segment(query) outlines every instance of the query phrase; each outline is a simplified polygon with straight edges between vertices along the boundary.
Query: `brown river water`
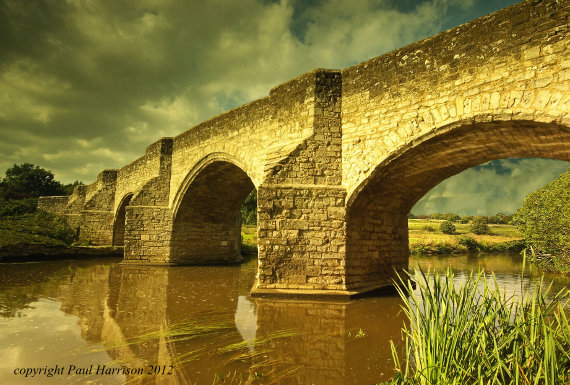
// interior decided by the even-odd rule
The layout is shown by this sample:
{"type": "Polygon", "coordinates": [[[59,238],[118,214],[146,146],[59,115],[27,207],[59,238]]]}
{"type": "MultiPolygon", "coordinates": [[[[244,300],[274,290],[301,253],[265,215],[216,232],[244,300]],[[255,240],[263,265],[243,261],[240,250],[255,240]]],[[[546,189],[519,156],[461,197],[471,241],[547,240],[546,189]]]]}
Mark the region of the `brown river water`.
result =
{"type": "MultiPolygon", "coordinates": [[[[387,380],[394,375],[389,340],[400,340],[403,317],[400,298],[393,295],[342,302],[297,301],[252,299],[249,295],[255,277],[256,261],[237,266],[179,267],[137,267],[120,265],[117,259],[0,264],[0,384],[328,384],[371,384],[387,380]]],[[[528,273],[521,282],[521,258],[513,255],[473,256],[461,255],[410,259],[410,269],[419,265],[440,272],[452,267],[459,282],[479,266],[494,273],[501,288],[514,295],[534,284],[528,273]]],[[[554,280],[554,291],[568,284],[562,277],[545,276],[545,283],[554,280]]]]}

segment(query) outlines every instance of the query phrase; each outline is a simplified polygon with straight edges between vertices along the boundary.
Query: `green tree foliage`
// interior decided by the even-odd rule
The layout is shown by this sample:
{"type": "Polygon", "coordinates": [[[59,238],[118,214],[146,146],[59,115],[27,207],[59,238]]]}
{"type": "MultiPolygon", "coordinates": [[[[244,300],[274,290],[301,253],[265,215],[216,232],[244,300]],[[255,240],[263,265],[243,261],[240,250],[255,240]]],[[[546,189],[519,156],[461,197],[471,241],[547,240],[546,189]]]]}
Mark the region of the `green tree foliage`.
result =
{"type": "Polygon", "coordinates": [[[25,198],[27,199],[11,200],[0,200],[0,217],[17,216],[36,212],[37,202],[37,198],[25,198]]]}
{"type": "Polygon", "coordinates": [[[514,220],[518,228],[525,236],[528,245],[532,247],[537,254],[549,254],[570,261],[570,169],[553,181],[527,196],[515,215],[514,220]]]}
{"type": "Polygon", "coordinates": [[[64,194],[62,195],[72,195],[74,188],[79,185],[83,185],[83,182],[77,180],[72,183],[71,183],[64,185],[63,186],[63,190],[64,194]]]}
{"type": "Polygon", "coordinates": [[[26,214],[18,216],[12,216],[0,218],[0,247],[11,245],[16,245],[37,244],[58,246],[59,245],[70,245],[76,238],[76,233],[69,225],[66,219],[57,215],[40,210],[32,214],[26,214]]]}
{"type": "Polygon", "coordinates": [[[486,217],[475,217],[472,222],[472,223],[470,227],[470,231],[475,234],[481,235],[482,234],[487,234],[489,233],[489,229],[486,217]]]}
{"type": "Polygon", "coordinates": [[[243,204],[241,208],[241,212],[242,224],[253,225],[257,224],[257,192],[254,188],[247,197],[243,204]]]}
{"type": "Polygon", "coordinates": [[[511,221],[513,216],[502,213],[497,213],[496,215],[492,216],[489,217],[489,223],[494,224],[507,224],[511,221]]]}
{"type": "Polygon", "coordinates": [[[429,219],[444,220],[454,222],[456,222],[460,220],[460,216],[454,213],[447,213],[443,214],[439,213],[433,213],[429,215],[429,219]]]}
{"type": "Polygon", "coordinates": [[[33,198],[37,198],[41,196],[63,195],[65,192],[61,183],[55,180],[52,172],[30,163],[24,163],[19,165],[15,164],[6,171],[6,176],[0,183],[0,197],[6,200],[33,198]]]}
{"type": "Polygon", "coordinates": [[[440,231],[445,234],[453,234],[456,232],[456,228],[452,222],[450,221],[445,221],[440,224],[440,231]]]}

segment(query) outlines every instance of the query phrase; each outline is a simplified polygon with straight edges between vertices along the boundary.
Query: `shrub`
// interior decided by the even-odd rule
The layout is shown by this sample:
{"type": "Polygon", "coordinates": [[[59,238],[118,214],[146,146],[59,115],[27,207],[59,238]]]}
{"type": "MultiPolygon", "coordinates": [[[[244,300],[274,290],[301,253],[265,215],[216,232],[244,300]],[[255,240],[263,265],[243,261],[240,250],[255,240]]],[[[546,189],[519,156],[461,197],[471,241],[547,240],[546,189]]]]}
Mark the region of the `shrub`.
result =
{"type": "Polygon", "coordinates": [[[31,214],[36,212],[37,202],[37,198],[26,198],[28,199],[14,200],[0,200],[0,217],[14,216],[26,214],[31,214]]]}
{"type": "Polygon", "coordinates": [[[475,234],[481,235],[482,234],[487,234],[489,233],[489,229],[486,218],[480,217],[474,219],[470,227],[470,231],[475,234]]]}
{"type": "Polygon", "coordinates": [[[253,225],[257,225],[257,192],[254,188],[248,195],[243,203],[240,211],[242,220],[242,224],[253,225]]]}
{"type": "Polygon", "coordinates": [[[425,225],[421,228],[425,231],[428,232],[435,232],[436,230],[433,226],[427,225],[425,225]]]}
{"type": "Polygon", "coordinates": [[[467,236],[463,236],[459,238],[458,243],[464,246],[471,252],[479,251],[478,250],[480,247],[480,245],[474,238],[467,236]]]}
{"type": "Polygon", "coordinates": [[[570,261],[570,169],[554,181],[544,186],[535,192],[528,195],[515,215],[514,220],[518,228],[525,236],[526,241],[533,249],[536,254],[547,254],[570,261]]]}
{"type": "Polygon", "coordinates": [[[465,217],[461,217],[460,222],[460,223],[465,224],[466,224],[472,221],[473,220],[473,216],[463,216],[465,217]]]}
{"type": "Polygon", "coordinates": [[[454,234],[456,231],[456,229],[454,225],[451,221],[445,221],[440,224],[440,231],[445,234],[454,234]]]}

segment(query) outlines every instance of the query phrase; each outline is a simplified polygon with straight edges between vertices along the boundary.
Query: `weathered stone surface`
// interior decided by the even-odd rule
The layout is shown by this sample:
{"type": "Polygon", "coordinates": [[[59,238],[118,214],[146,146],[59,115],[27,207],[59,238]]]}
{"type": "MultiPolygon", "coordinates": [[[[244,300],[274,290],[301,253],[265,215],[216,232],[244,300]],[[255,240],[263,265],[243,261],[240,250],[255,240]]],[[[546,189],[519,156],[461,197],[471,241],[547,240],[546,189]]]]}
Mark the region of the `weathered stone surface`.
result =
{"type": "Polygon", "coordinates": [[[40,207],[63,214],[79,229],[82,237],[98,244],[125,244],[125,263],[178,264],[234,262],[239,258],[239,206],[254,186],[258,192],[259,269],[256,286],[257,293],[324,291],[344,292],[363,291],[389,283],[394,271],[406,267],[408,255],[407,212],[427,191],[448,177],[489,160],[513,157],[542,157],[570,160],[570,63],[568,31],[569,1],[526,1],[387,54],[339,71],[318,69],[275,87],[266,97],[227,112],[171,138],[164,138],[149,146],[144,156],[119,170],[105,170],[91,186],[78,186],[71,197],[41,198],[40,207]]]}

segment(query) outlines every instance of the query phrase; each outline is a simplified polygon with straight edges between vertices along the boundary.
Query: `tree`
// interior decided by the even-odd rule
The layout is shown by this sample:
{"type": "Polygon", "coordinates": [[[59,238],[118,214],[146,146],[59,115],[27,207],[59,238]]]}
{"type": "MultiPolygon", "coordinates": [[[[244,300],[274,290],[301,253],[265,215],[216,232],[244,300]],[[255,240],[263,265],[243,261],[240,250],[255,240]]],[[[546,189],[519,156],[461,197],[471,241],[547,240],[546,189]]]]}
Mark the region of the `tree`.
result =
{"type": "Polygon", "coordinates": [[[475,234],[481,235],[482,234],[488,234],[489,230],[486,217],[475,217],[470,227],[470,231],[475,234]]]}
{"type": "Polygon", "coordinates": [[[246,198],[241,208],[241,212],[242,224],[253,225],[257,224],[257,192],[254,188],[246,198]]]}
{"type": "Polygon", "coordinates": [[[570,168],[555,180],[527,196],[515,215],[514,220],[518,228],[525,236],[526,242],[539,254],[549,254],[570,261],[570,168]]]}
{"type": "Polygon", "coordinates": [[[6,200],[16,199],[35,198],[43,196],[63,195],[65,192],[61,183],[55,180],[52,172],[30,163],[24,163],[19,165],[15,164],[6,171],[6,176],[0,183],[0,196],[6,200]]]}
{"type": "Polygon", "coordinates": [[[63,186],[64,195],[72,195],[75,187],[79,185],[83,185],[83,182],[81,181],[76,180],[72,183],[71,183],[64,185],[63,186]]]}
{"type": "Polygon", "coordinates": [[[508,215],[503,213],[497,213],[496,215],[492,216],[489,217],[489,223],[496,224],[506,224],[510,222],[512,218],[512,215],[508,215]]]}
{"type": "Polygon", "coordinates": [[[456,229],[454,225],[451,221],[445,221],[440,224],[440,231],[445,234],[454,234],[456,231],[456,229]]]}

